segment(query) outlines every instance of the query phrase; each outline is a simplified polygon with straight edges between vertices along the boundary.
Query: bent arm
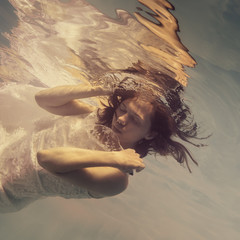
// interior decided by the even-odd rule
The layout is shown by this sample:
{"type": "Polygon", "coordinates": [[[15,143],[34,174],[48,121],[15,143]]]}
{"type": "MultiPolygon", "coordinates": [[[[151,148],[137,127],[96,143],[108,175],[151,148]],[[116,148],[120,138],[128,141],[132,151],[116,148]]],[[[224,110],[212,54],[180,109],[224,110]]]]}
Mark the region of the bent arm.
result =
{"type": "Polygon", "coordinates": [[[135,151],[130,149],[116,152],[108,152],[91,150],[76,148],[54,148],[37,152],[37,158],[40,165],[47,170],[64,178],[68,181],[80,186],[88,189],[93,195],[104,196],[110,196],[115,195],[123,191],[127,187],[128,181],[128,175],[125,173],[135,169],[138,171],[144,169],[144,165],[138,154],[135,153],[135,151]]]}
{"type": "Polygon", "coordinates": [[[78,148],[64,147],[60,147],[58,148],[52,148],[44,150],[38,151],[37,155],[38,163],[44,168],[51,172],[56,173],[65,173],[77,170],[82,168],[95,167],[118,167],[117,152],[111,152],[92,150],[78,148]]]}
{"type": "Polygon", "coordinates": [[[93,111],[95,107],[89,104],[80,101],[81,98],[86,98],[103,95],[108,95],[110,91],[104,90],[101,86],[93,87],[88,85],[80,84],[78,85],[73,85],[59,86],[52,88],[46,89],[39,92],[35,95],[35,99],[38,105],[44,109],[54,114],[61,115],[75,115],[89,113],[93,111]]]}

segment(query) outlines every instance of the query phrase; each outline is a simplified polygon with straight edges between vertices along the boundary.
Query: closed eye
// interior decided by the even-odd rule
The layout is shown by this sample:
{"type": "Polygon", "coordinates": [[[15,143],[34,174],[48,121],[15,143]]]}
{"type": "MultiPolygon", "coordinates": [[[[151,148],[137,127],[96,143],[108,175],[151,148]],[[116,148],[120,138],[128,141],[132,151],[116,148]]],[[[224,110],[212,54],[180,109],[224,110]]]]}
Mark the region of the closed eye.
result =
{"type": "Polygon", "coordinates": [[[125,112],[126,112],[126,108],[122,103],[119,107],[120,111],[125,112]]]}
{"type": "Polygon", "coordinates": [[[133,119],[134,121],[137,125],[141,125],[141,121],[137,118],[135,116],[133,119]]]}
{"type": "MultiPolygon", "coordinates": [[[[133,114],[131,117],[132,120],[135,124],[140,126],[141,124],[141,120],[138,116],[137,114],[133,114]]],[[[123,113],[126,113],[127,112],[127,108],[123,102],[121,105],[120,103],[119,110],[120,111],[123,113]]]]}
{"type": "Polygon", "coordinates": [[[132,115],[130,115],[131,120],[137,125],[140,126],[141,124],[141,120],[139,118],[132,115]]]}

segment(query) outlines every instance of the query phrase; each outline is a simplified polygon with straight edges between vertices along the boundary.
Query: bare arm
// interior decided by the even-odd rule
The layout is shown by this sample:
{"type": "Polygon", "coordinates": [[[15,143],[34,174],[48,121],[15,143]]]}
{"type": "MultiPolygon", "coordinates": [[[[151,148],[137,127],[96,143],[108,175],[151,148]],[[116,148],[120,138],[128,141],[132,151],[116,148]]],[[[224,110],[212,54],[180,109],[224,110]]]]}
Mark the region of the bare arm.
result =
{"type": "Polygon", "coordinates": [[[75,184],[88,189],[92,194],[100,196],[109,196],[117,194],[123,191],[127,186],[128,180],[128,176],[126,173],[135,169],[140,172],[144,167],[143,161],[139,157],[134,150],[129,149],[117,152],[110,152],[98,151],[75,148],[67,148],[56,148],[39,151],[37,155],[38,161],[41,166],[51,172],[58,175],[75,184]]]}
{"type": "Polygon", "coordinates": [[[88,85],[81,84],[77,85],[73,85],[59,86],[52,88],[46,89],[39,92],[35,95],[35,99],[39,106],[50,112],[54,114],[61,115],[76,115],[89,113],[93,111],[95,107],[89,104],[80,101],[79,99],[92,97],[104,95],[108,95],[110,93],[108,90],[104,90],[101,86],[93,87],[88,85]]]}

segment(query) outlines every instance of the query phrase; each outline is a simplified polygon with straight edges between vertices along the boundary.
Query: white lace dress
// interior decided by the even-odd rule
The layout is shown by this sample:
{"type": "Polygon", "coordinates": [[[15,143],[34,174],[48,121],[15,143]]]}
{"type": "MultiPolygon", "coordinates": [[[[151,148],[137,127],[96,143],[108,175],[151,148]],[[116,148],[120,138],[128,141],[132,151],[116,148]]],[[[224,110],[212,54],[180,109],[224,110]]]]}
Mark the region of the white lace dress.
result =
{"type": "MultiPolygon", "coordinates": [[[[104,129],[106,133],[105,143],[104,145],[97,140],[96,134],[100,130],[92,129],[96,120],[96,113],[93,113],[84,118],[75,116],[67,117],[48,116],[34,122],[33,127],[25,128],[17,128],[8,133],[1,125],[0,134],[2,137],[0,148],[0,212],[6,212],[17,211],[33,201],[40,198],[50,196],[58,196],[66,198],[91,198],[87,190],[67,182],[61,178],[48,172],[39,165],[36,158],[36,154],[38,150],[47,148],[69,146],[90,149],[105,150],[114,149],[110,146],[112,142],[111,139],[111,130],[104,129]]],[[[106,128],[102,126],[100,128],[106,128]]]]}

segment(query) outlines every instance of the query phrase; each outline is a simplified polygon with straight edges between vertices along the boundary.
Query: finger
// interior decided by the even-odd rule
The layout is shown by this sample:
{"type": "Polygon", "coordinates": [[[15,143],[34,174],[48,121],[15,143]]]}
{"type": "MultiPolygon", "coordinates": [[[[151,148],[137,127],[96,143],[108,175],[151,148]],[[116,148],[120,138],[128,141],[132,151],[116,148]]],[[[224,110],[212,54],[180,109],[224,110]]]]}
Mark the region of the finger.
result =
{"type": "Polygon", "coordinates": [[[145,166],[146,165],[142,164],[143,165],[136,168],[136,172],[138,172],[142,171],[145,167],[145,166]]]}
{"type": "Polygon", "coordinates": [[[140,167],[136,169],[136,172],[139,172],[143,170],[144,168],[145,167],[140,167]]]}
{"type": "Polygon", "coordinates": [[[134,159],[136,160],[138,164],[143,164],[143,159],[138,157],[134,159]]]}

